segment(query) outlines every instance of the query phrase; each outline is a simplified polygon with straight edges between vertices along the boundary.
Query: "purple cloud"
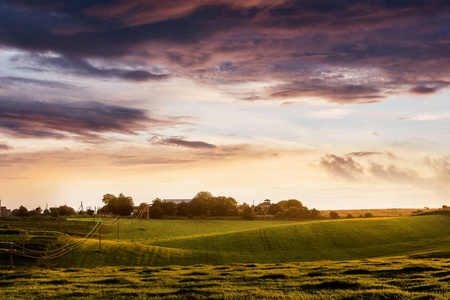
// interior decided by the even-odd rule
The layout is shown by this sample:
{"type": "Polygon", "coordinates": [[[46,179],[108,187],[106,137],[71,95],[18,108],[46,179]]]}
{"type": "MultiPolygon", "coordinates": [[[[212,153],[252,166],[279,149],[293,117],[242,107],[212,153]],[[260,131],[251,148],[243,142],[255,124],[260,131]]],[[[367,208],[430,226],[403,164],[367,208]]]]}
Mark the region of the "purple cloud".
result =
{"type": "Polygon", "coordinates": [[[136,109],[106,104],[99,102],[59,103],[51,103],[35,101],[23,101],[5,98],[0,98],[0,131],[7,133],[14,136],[25,137],[50,138],[64,138],[71,134],[93,138],[98,138],[97,134],[102,133],[113,132],[125,134],[136,134],[138,131],[147,129],[150,124],[157,125],[168,125],[165,121],[158,120],[150,118],[145,110],[136,109]]]}

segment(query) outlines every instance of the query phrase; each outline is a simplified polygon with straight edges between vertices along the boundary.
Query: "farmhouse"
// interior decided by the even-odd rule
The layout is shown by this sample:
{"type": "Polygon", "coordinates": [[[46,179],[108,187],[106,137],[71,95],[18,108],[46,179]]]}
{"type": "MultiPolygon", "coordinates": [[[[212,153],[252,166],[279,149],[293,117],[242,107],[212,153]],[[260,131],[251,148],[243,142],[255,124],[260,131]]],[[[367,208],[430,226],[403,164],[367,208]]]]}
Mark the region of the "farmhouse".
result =
{"type": "Polygon", "coordinates": [[[191,201],[193,199],[163,199],[162,203],[163,202],[172,202],[176,204],[181,204],[179,203],[185,202],[187,203],[191,201]]]}
{"type": "Polygon", "coordinates": [[[259,204],[255,207],[253,208],[255,213],[260,214],[266,214],[266,213],[268,209],[271,205],[271,200],[269,199],[265,199],[264,202],[263,202],[259,204]]]}

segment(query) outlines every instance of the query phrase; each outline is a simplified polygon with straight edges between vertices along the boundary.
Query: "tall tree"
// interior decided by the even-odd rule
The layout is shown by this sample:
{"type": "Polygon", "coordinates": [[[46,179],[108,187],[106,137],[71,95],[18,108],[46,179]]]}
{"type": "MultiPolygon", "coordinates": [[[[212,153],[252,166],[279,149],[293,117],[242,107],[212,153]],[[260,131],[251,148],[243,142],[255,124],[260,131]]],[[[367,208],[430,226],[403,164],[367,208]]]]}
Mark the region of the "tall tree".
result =
{"type": "Polygon", "coordinates": [[[129,216],[133,210],[133,207],[134,203],[132,197],[123,195],[121,192],[117,198],[117,209],[116,213],[119,215],[124,216],[129,216]]]}
{"type": "Polygon", "coordinates": [[[212,202],[214,197],[213,196],[210,192],[205,191],[201,191],[193,198],[189,204],[191,214],[197,216],[206,215],[204,216],[208,215],[208,207],[211,203],[212,202]]]}
{"type": "Polygon", "coordinates": [[[130,215],[133,209],[133,205],[134,205],[132,197],[123,195],[121,192],[118,197],[112,194],[105,194],[103,197],[102,202],[105,203],[105,209],[109,212],[119,215],[123,216],[130,215]]]}

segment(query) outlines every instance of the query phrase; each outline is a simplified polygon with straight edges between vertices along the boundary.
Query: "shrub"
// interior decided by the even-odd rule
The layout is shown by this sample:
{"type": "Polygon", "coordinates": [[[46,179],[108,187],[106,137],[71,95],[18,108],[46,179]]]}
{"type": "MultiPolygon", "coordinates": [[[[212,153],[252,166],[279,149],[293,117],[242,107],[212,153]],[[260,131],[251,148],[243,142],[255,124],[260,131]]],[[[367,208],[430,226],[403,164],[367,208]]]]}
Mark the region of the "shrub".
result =
{"type": "Polygon", "coordinates": [[[333,211],[329,211],[331,212],[329,214],[331,219],[339,219],[340,217],[337,212],[333,211]]]}
{"type": "Polygon", "coordinates": [[[247,206],[243,209],[242,216],[242,218],[245,220],[253,220],[254,217],[252,208],[247,206]]]}
{"type": "Polygon", "coordinates": [[[280,211],[281,212],[278,212],[275,216],[276,219],[281,220],[285,219],[285,217],[284,213],[280,211]]]}

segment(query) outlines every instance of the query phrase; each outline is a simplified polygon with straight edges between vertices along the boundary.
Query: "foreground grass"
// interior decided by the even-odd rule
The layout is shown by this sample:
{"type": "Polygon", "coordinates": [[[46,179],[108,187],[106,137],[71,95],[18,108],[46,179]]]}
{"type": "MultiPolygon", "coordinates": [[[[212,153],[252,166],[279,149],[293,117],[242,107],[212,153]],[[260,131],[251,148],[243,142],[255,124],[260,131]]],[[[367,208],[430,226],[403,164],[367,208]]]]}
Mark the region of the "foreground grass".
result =
{"type": "Polygon", "coordinates": [[[450,259],[421,259],[387,258],[354,261],[330,262],[332,261],[274,264],[235,264],[216,266],[206,265],[155,267],[107,267],[87,269],[57,269],[53,270],[34,268],[24,268],[11,271],[3,270],[0,274],[0,299],[7,299],[63,299],[130,299],[263,299],[431,299],[448,299],[450,295],[450,259]]]}
{"type": "Polygon", "coordinates": [[[235,263],[277,263],[299,261],[344,260],[407,255],[428,252],[447,251],[450,243],[450,217],[436,215],[417,217],[383,218],[306,222],[294,222],[272,221],[250,222],[246,221],[156,220],[143,221],[143,230],[137,230],[139,222],[134,225],[134,241],[131,241],[131,223],[123,221],[120,226],[120,242],[117,242],[117,225],[112,225],[102,244],[103,252],[98,253],[98,240],[90,240],[81,248],[73,251],[70,266],[67,259],[60,259],[59,267],[129,266],[153,266],[205,264],[216,265],[235,263]]]}

